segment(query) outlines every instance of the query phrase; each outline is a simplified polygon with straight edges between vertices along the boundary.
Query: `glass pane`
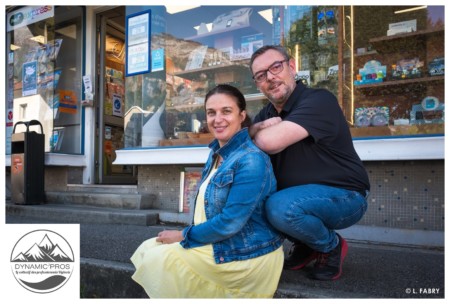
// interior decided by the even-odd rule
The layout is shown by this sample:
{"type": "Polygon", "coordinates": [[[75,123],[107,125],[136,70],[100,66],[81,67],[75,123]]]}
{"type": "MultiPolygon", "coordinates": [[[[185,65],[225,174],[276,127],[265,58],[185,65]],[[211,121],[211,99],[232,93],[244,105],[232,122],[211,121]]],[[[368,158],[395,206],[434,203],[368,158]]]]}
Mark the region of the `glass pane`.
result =
{"type": "Polygon", "coordinates": [[[290,51],[297,64],[298,78],[303,80],[310,86],[325,87],[337,93],[337,43],[338,11],[337,7],[287,6],[201,6],[187,9],[180,7],[152,7],[152,59],[164,57],[165,69],[126,78],[125,147],[183,146],[188,145],[207,145],[212,139],[212,135],[208,133],[203,105],[205,94],[217,84],[224,83],[233,85],[240,89],[246,97],[249,116],[253,118],[268,101],[257,89],[249,69],[249,61],[253,51],[266,44],[284,44],[290,51]]]}
{"type": "MultiPolygon", "coordinates": [[[[9,50],[8,61],[8,91],[7,114],[10,120],[7,130],[7,153],[13,124],[22,121],[38,120],[42,124],[45,135],[45,152],[81,153],[81,109],[80,105],[81,91],[81,40],[81,19],[82,9],[78,7],[56,7],[46,6],[48,17],[36,22],[28,20],[11,29],[7,34],[9,50]]],[[[25,16],[27,11],[34,8],[26,7],[8,14],[8,17],[13,18],[20,15],[25,16]]],[[[15,132],[22,132],[26,130],[22,126],[18,127],[15,132]]]]}
{"type": "Polygon", "coordinates": [[[345,66],[351,67],[344,76],[346,80],[345,85],[346,114],[352,127],[353,137],[402,136],[444,134],[444,6],[357,6],[352,8],[345,7],[346,36],[344,37],[349,47],[346,52],[345,66]]]}
{"type": "Polygon", "coordinates": [[[250,115],[255,115],[267,101],[256,90],[248,65],[249,59],[253,51],[264,44],[273,43],[271,19],[266,19],[258,12],[265,11],[272,12],[270,7],[254,7],[206,6],[175,12],[172,8],[152,8],[152,51],[164,54],[165,70],[126,78],[126,100],[125,135],[127,147],[181,146],[190,145],[206,145],[213,139],[206,127],[206,119],[203,106],[205,94],[218,83],[226,83],[236,86],[248,97],[248,111],[250,115]]]}
{"type": "Polygon", "coordinates": [[[349,123],[354,137],[395,136],[409,136],[444,133],[444,71],[443,67],[444,47],[444,19],[442,6],[415,7],[409,6],[356,6],[352,7],[320,6],[201,6],[174,12],[172,7],[152,9],[152,52],[162,54],[164,69],[126,79],[126,121],[126,147],[142,147],[204,145],[210,142],[211,136],[203,126],[205,118],[203,108],[205,93],[219,83],[229,83],[239,88],[247,98],[250,116],[254,116],[268,101],[257,90],[248,67],[250,57],[254,50],[265,44],[282,44],[288,48],[297,68],[297,78],[309,86],[328,89],[336,95],[349,123]]]}
{"type": "Polygon", "coordinates": [[[338,67],[338,25],[339,11],[337,6],[289,6],[281,8],[281,14],[279,13],[280,8],[277,9],[279,15],[284,16],[279,18],[284,25],[284,45],[289,49],[292,56],[296,61],[296,65],[298,68],[297,76],[307,85],[313,87],[319,87],[328,89],[337,95],[338,91],[338,83],[337,79],[338,67]]]}

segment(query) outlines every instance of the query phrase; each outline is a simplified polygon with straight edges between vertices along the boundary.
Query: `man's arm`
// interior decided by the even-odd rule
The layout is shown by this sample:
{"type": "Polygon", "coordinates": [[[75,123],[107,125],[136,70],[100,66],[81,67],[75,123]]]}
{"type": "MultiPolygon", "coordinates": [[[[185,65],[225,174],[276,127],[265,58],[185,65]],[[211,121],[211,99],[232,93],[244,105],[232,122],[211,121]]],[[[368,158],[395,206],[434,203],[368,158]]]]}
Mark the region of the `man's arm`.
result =
{"type": "Polygon", "coordinates": [[[257,133],[262,129],[269,127],[276,124],[280,123],[283,120],[279,117],[274,117],[255,123],[253,123],[249,128],[249,134],[252,139],[255,137],[256,133],[257,133]]]}
{"type": "Polygon", "coordinates": [[[269,154],[275,154],[282,151],[287,147],[309,136],[309,133],[302,126],[290,121],[283,121],[278,117],[255,123],[250,129],[250,135],[253,139],[254,142],[260,149],[269,154]]]}

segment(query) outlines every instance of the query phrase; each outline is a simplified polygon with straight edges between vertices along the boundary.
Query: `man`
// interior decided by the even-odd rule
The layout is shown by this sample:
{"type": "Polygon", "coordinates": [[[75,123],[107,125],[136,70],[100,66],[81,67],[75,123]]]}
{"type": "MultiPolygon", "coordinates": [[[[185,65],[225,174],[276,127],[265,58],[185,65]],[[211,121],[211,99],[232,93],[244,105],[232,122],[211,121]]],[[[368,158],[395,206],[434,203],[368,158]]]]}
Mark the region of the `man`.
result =
{"type": "Polygon", "coordinates": [[[263,46],[254,53],[250,61],[250,68],[258,88],[271,102],[257,114],[249,131],[257,146],[270,155],[278,185],[278,191],[266,201],[266,213],[273,226],[287,235],[294,244],[285,260],[284,268],[298,270],[315,260],[314,268],[311,273],[312,279],[325,280],[335,280],[341,276],[342,264],[347,253],[347,242],[335,230],[349,227],[361,219],[367,208],[366,198],[370,188],[368,176],[354,148],[350,132],[345,118],[335,96],[327,90],[307,88],[300,82],[295,82],[295,64],[283,47],[277,46],[263,46]]]}

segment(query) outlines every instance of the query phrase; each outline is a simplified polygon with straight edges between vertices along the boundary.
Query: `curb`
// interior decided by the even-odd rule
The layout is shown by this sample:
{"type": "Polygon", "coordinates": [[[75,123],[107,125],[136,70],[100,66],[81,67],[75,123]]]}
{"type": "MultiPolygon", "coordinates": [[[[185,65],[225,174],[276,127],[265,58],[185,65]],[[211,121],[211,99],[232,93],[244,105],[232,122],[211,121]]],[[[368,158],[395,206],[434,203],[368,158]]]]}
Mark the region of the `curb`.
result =
{"type": "MultiPolygon", "coordinates": [[[[80,258],[80,298],[149,298],[143,288],[133,281],[131,277],[134,272],[134,268],[132,264],[88,258],[80,258]]],[[[367,294],[362,294],[345,292],[333,290],[332,292],[328,289],[315,288],[297,284],[286,283],[280,282],[274,297],[279,299],[294,298],[324,299],[333,298],[367,298],[367,294]]]]}
{"type": "Polygon", "coordinates": [[[131,279],[131,275],[134,273],[134,269],[131,264],[109,261],[87,258],[80,258],[80,298],[149,298],[141,287],[131,279]]]}

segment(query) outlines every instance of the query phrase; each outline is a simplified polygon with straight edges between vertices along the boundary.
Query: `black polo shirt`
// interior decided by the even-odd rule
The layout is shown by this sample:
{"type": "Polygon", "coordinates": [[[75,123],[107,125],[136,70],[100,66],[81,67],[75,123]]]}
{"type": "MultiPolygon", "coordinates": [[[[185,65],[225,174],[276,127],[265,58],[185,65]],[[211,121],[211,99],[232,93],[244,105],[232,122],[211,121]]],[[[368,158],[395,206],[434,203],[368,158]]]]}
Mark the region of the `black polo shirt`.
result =
{"type": "Polygon", "coordinates": [[[297,185],[312,184],[320,184],[363,192],[371,189],[367,173],[360,159],[355,150],[348,125],[335,96],[327,90],[307,88],[300,81],[279,114],[270,103],[261,110],[254,119],[254,123],[273,117],[279,116],[284,120],[290,121],[298,124],[308,131],[309,136],[303,140],[291,145],[279,153],[271,155],[271,159],[278,185],[279,190],[297,185]]]}

